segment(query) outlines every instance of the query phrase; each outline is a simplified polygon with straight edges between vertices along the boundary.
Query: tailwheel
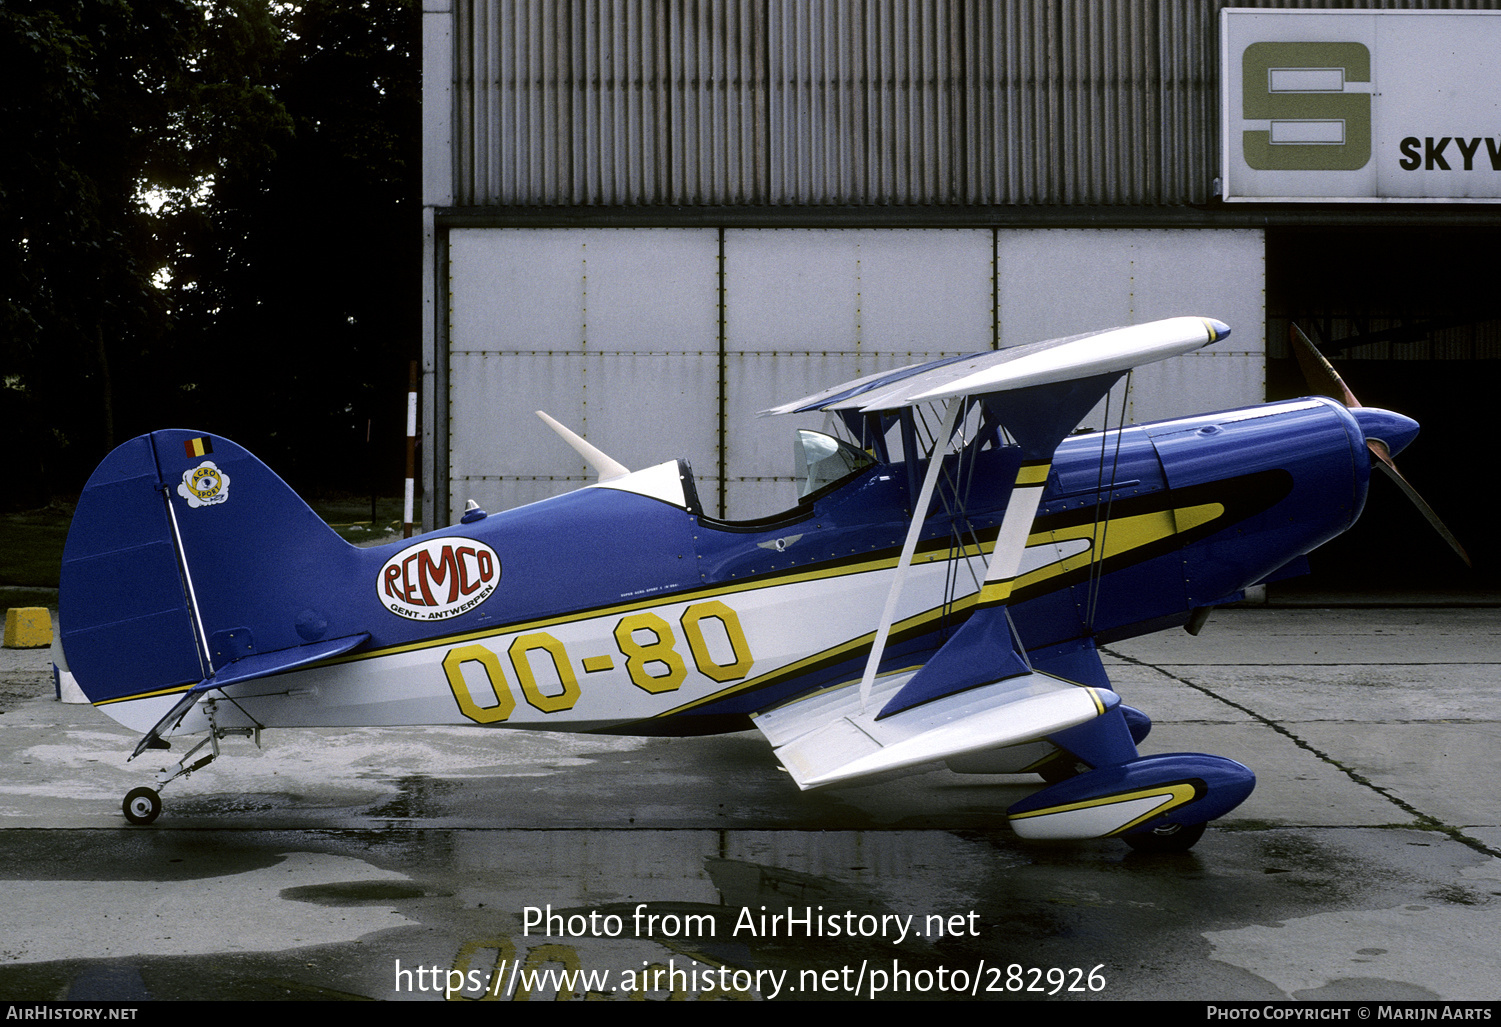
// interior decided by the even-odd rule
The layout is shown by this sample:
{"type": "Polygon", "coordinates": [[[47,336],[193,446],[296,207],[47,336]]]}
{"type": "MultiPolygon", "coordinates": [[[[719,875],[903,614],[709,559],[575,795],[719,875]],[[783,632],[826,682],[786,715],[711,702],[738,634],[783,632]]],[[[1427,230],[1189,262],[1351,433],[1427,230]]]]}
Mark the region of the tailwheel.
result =
{"type": "Polygon", "coordinates": [[[158,791],[148,787],[138,787],[128,792],[123,801],[123,813],[130,823],[138,825],[149,825],[160,815],[162,804],[158,791]]]}
{"type": "Polygon", "coordinates": [[[1203,823],[1192,825],[1164,824],[1152,829],[1133,832],[1121,836],[1124,841],[1136,851],[1151,854],[1185,852],[1198,842],[1203,835],[1207,825],[1203,823]]]}

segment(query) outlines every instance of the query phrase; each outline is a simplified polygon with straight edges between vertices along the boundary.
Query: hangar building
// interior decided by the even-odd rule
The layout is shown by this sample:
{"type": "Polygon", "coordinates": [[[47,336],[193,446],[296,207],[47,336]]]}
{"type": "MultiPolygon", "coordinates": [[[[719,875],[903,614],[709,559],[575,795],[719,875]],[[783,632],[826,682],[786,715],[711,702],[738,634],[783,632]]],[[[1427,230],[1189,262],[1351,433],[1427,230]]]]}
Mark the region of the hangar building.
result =
{"type": "MultiPolygon", "coordinates": [[[[424,0],[424,469],[427,528],[456,521],[469,498],[493,512],[590,482],[588,468],[532,414],[543,409],[631,468],[686,456],[707,512],[745,519],[791,506],[791,434],[800,424],[756,412],[844,379],[926,359],[1189,313],[1231,324],[1230,340],[1136,374],[1125,415],[1139,421],[1305,393],[1285,341],[1295,321],[1335,360],[1361,401],[1412,413],[1426,428],[1402,466],[1481,561],[1492,551],[1465,473],[1501,348],[1495,256],[1501,188],[1501,15],[1498,3],[1227,4],[1208,0],[424,0]]],[[[1374,513],[1342,547],[1343,572],[1372,584],[1432,581],[1433,565],[1451,559],[1413,513],[1374,513]]],[[[1396,506],[1400,496],[1376,482],[1369,506],[1396,506]]]]}

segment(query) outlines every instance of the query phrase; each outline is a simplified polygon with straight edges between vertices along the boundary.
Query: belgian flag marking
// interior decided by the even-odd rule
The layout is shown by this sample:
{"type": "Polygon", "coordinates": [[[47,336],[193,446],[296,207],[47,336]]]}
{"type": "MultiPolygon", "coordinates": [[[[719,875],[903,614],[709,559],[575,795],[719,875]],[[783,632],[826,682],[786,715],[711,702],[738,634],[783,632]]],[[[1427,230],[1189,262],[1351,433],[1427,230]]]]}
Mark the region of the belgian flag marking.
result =
{"type": "Polygon", "coordinates": [[[206,436],[184,441],[185,455],[190,458],[196,458],[211,454],[213,450],[210,438],[206,436]]]}

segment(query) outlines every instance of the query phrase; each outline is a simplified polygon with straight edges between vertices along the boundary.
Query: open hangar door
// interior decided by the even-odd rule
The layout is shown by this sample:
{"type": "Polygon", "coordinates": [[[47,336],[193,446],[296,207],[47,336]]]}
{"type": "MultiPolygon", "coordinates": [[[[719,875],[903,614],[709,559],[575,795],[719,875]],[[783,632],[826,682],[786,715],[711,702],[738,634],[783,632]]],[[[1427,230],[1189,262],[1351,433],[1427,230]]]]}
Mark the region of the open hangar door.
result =
{"type": "Polygon", "coordinates": [[[1310,393],[1288,343],[1289,323],[1296,323],[1320,347],[1362,405],[1388,408],[1416,419],[1422,428],[1417,440],[1395,460],[1404,475],[1458,537],[1476,565],[1469,570],[1386,476],[1374,473],[1363,518],[1355,528],[1311,555],[1314,575],[1273,585],[1273,594],[1288,597],[1331,593],[1378,598],[1397,593],[1460,601],[1488,599],[1501,594],[1501,550],[1491,529],[1493,493],[1486,443],[1501,382],[1501,293],[1495,286],[1501,231],[1491,228],[1282,228],[1266,229],[1268,398],[1285,398],[1310,393]]]}

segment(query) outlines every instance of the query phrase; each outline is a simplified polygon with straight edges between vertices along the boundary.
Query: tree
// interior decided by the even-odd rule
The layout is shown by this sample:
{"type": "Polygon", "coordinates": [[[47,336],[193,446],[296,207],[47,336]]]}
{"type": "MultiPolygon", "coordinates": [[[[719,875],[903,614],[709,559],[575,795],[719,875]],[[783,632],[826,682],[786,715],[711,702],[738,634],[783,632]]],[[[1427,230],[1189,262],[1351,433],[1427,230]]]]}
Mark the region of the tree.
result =
{"type": "Polygon", "coordinates": [[[56,0],[0,5],[0,279],[0,416],[22,429],[12,440],[28,487],[11,490],[10,499],[35,501],[51,490],[74,491],[107,448],[132,434],[173,423],[242,436],[250,443],[315,431],[328,444],[348,444],[383,377],[402,382],[418,319],[418,11],[409,0],[381,0],[353,8],[320,0],[290,7],[263,0],[56,0]]]}
{"type": "Polygon", "coordinates": [[[0,279],[7,283],[0,315],[0,365],[6,422],[20,426],[21,452],[36,460],[35,471],[89,434],[109,441],[113,428],[112,370],[126,347],[148,344],[164,330],[164,306],[150,285],[151,232],[136,197],[147,168],[160,167],[171,144],[170,113],[181,77],[186,36],[180,29],[190,8],[178,0],[156,0],[148,6],[106,1],[97,3],[17,4],[0,7],[0,65],[7,79],[0,87],[0,224],[0,279]],[[55,415],[61,410],[92,423],[87,431],[55,415]]]}
{"type": "Polygon", "coordinates": [[[265,459],[303,486],[364,484],[365,429],[370,421],[387,429],[379,439],[393,488],[402,468],[403,405],[408,361],[417,356],[420,327],[420,123],[419,8],[404,0],[354,4],[312,0],[293,9],[283,26],[283,45],[266,72],[293,127],[270,164],[240,163],[219,173],[199,248],[184,261],[178,329],[207,345],[191,362],[205,426],[252,443],[265,459]],[[275,417],[267,417],[267,397],[277,399],[275,417]]]}

